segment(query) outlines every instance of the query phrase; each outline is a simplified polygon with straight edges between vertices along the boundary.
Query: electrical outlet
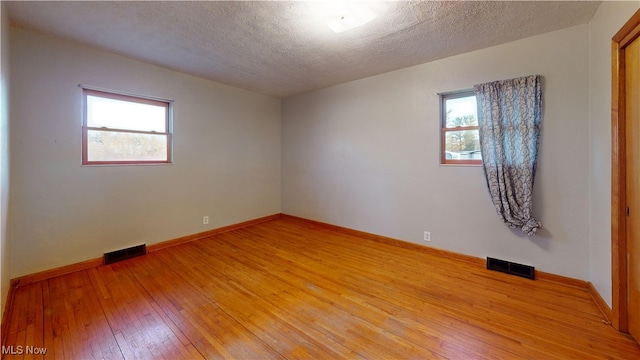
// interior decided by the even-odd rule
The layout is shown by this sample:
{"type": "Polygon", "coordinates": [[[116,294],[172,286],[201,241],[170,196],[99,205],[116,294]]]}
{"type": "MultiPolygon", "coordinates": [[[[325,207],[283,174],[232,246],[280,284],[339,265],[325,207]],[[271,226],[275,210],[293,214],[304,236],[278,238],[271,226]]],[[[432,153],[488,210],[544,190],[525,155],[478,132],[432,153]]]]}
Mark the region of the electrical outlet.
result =
{"type": "Polygon", "coordinates": [[[424,231],[424,241],[430,242],[431,240],[431,233],[427,231],[424,231]]]}
{"type": "Polygon", "coordinates": [[[203,224],[208,224],[209,222],[209,216],[203,216],[203,224]]]}

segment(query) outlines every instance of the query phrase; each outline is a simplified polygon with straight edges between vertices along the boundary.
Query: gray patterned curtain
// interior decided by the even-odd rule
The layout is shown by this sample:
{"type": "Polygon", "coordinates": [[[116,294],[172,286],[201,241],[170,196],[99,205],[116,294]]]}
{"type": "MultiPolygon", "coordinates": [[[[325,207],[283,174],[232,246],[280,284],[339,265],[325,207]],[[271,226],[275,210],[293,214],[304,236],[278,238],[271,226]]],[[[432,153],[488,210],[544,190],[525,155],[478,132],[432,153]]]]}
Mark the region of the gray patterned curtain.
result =
{"type": "Polygon", "coordinates": [[[537,161],[537,154],[542,110],[541,106],[542,96],[540,75],[525,77],[476,85],[474,87],[478,103],[479,131],[484,170],[491,198],[501,220],[511,228],[519,227],[527,235],[532,236],[543,225],[532,217],[532,194],[537,161]]]}

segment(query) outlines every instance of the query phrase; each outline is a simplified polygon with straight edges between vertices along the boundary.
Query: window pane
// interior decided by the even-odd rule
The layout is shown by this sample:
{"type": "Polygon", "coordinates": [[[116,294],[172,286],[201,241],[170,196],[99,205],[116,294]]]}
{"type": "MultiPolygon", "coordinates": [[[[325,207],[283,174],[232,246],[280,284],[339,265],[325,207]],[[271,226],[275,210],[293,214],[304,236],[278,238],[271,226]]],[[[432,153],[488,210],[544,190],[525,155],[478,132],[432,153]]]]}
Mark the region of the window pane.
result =
{"type": "Polygon", "coordinates": [[[143,131],[167,132],[166,123],[167,107],[156,105],[139,103],[107,98],[91,95],[87,95],[87,125],[90,127],[104,127],[112,129],[121,129],[143,131]]]}
{"type": "Polygon", "coordinates": [[[446,117],[446,128],[454,128],[460,126],[464,127],[467,126],[478,126],[476,95],[450,99],[445,99],[446,117]]]}
{"type": "Polygon", "coordinates": [[[445,137],[445,159],[450,160],[452,159],[457,160],[482,160],[480,149],[479,138],[479,130],[466,130],[464,131],[447,131],[445,137]]]}
{"type": "Polygon", "coordinates": [[[161,134],[145,134],[92,130],[88,131],[87,157],[88,161],[167,161],[167,135],[161,134]]]}

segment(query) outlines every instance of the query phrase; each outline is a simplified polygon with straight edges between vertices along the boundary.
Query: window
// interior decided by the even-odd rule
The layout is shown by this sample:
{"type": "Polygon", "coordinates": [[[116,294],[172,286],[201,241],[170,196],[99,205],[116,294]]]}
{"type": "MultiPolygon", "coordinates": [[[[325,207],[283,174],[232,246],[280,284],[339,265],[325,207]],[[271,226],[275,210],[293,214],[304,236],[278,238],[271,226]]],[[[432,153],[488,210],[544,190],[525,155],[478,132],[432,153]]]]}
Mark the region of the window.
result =
{"type": "Polygon", "coordinates": [[[472,90],[450,93],[440,94],[441,107],[441,164],[455,164],[478,165],[482,164],[482,159],[479,140],[479,132],[476,96],[472,90]]]}
{"type": "Polygon", "coordinates": [[[83,165],[128,164],[153,164],[170,163],[172,144],[170,116],[170,102],[137,97],[87,89],[83,89],[84,106],[83,111],[83,146],[82,161],[83,165]]]}

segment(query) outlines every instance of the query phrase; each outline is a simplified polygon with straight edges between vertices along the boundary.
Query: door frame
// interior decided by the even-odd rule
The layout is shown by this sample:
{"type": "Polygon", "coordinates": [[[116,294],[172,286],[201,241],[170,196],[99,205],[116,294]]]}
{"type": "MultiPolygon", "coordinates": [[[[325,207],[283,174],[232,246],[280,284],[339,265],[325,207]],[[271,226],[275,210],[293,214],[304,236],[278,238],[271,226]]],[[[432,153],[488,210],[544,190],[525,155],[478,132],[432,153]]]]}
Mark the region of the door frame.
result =
{"type": "Polygon", "coordinates": [[[625,47],[640,36],[640,10],[638,10],[612,38],[612,160],[611,228],[612,248],[612,326],[621,332],[628,332],[628,307],[627,303],[628,289],[627,264],[626,197],[626,132],[625,75],[625,47]]]}

